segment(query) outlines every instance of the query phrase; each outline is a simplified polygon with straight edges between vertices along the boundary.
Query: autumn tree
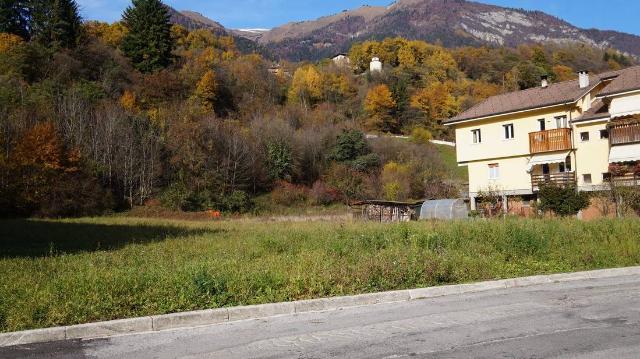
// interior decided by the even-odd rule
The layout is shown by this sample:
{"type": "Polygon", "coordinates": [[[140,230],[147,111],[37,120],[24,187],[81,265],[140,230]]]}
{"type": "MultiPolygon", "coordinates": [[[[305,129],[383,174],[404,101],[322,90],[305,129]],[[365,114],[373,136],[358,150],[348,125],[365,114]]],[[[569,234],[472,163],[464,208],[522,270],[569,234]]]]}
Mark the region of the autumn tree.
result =
{"type": "Polygon", "coordinates": [[[116,48],[120,47],[121,43],[128,31],[126,27],[120,22],[115,22],[111,24],[95,21],[89,21],[84,24],[84,28],[87,33],[103,41],[107,44],[111,46],[116,48]]]}
{"type": "Polygon", "coordinates": [[[200,104],[202,109],[205,113],[212,112],[214,108],[214,103],[216,98],[216,94],[217,86],[216,76],[213,70],[210,70],[205,73],[197,84],[194,93],[194,98],[198,100],[200,104]]]}
{"type": "Polygon", "coordinates": [[[150,72],[158,70],[168,66],[172,62],[171,53],[174,46],[173,40],[171,36],[171,25],[167,8],[160,0],[133,0],[132,5],[126,9],[123,15],[123,23],[128,31],[122,41],[121,48],[125,55],[130,58],[136,68],[143,72],[150,72]]]}
{"type": "Polygon", "coordinates": [[[16,47],[24,42],[21,37],[10,33],[0,33],[0,54],[2,54],[10,51],[16,47]]]}
{"type": "Polygon", "coordinates": [[[398,129],[398,121],[394,116],[394,112],[396,108],[396,103],[390,90],[386,85],[381,84],[374,87],[368,91],[364,104],[364,107],[369,117],[367,123],[367,127],[371,129],[387,132],[392,132],[398,129]]]}
{"type": "Polygon", "coordinates": [[[288,94],[289,101],[293,103],[300,103],[307,109],[322,99],[322,88],[323,84],[321,75],[314,65],[307,65],[297,69],[294,74],[293,79],[288,94]]]}
{"type": "Polygon", "coordinates": [[[455,98],[451,94],[450,90],[446,84],[439,82],[435,82],[425,88],[420,90],[411,97],[411,106],[419,110],[424,115],[424,124],[428,130],[442,132],[442,121],[454,115],[458,112],[458,105],[455,98]]]}

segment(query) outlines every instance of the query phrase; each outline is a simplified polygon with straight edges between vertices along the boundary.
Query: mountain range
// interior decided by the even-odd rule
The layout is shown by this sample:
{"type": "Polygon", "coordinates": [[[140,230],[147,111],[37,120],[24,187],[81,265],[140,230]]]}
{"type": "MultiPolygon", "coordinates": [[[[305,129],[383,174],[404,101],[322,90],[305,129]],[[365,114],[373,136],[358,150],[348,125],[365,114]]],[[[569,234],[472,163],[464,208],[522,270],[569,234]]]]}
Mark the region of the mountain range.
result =
{"type": "Polygon", "coordinates": [[[173,22],[178,23],[190,29],[205,28],[236,37],[246,47],[265,50],[273,57],[292,61],[315,60],[348,50],[352,43],[372,39],[380,39],[391,36],[399,36],[410,39],[418,39],[441,44],[447,47],[488,45],[514,47],[521,44],[535,42],[580,43],[603,48],[613,48],[628,55],[640,56],[640,36],[610,30],[582,29],[554,16],[542,12],[502,7],[464,0],[398,0],[387,7],[375,6],[365,6],[309,21],[293,22],[268,30],[255,29],[243,30],[226,29],[220,24],[196,12],[170,10],[173,22]]]}

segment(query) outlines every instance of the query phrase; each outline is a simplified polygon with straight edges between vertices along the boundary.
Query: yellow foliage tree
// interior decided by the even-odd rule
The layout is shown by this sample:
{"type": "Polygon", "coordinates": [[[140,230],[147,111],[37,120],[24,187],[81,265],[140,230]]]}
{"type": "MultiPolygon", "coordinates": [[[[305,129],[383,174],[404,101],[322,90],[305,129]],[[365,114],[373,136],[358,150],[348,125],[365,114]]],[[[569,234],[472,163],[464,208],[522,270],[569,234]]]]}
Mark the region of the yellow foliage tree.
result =
{"type": "Polygon", "coordinates": [[[120,103],[121,105],[125,110],[133,112],[137,110],[137,101],[135,93],[129,90],[125,90],[123,94],[120,98],[120,103]]]}
{"type": "Polygon", "coordinates": [[[188,43],[187,39],[189,34],[189,32],[184,26],[177,24],[173,24],[171,28],[171,36],[175,43],[178,47],[186,47],[188,43]]]}
{"type": "Polygon", "coordinates": [[[372,130],[377,130],[390,132],[395,130],[398,125],[398,120],[393,116],[397,105],[389,88],[386,85],[382,84],[376,86],[369,90],[365,99],[364,108],[369,116],[369,120],[367,122],[367,127],[372,130]]]}
{"type": "Polygon", "coordinates": [[[318,71],[314,65],[307,65],[297,69],[294,74],[293,79],[288,94],[289,101],[293,103],[301,103],[306,109],[322,99],[323,82],[321,74],[318,71]]]}
{"type": "Polygon", "coordinates": [[[214,103],[216,98],[217,92],[217,85],[216,76],[213,70],[210,70],[205,73],[197,84],[195,89],[194,96],[199,100],[201,105],[204,112],[212,112],[214,108],[214,103]]]}
{"type": "Polygon", "coordinates": [[[450,89],[446,84],[439,82],[434,82],[427,87],[416,92],[411,99],[411,106],[419,110],[424,116],[426,127],[431,130],[442,130],[441,121],[446,119],[457,113],[459,109],[456,99],[452,95],[450,89]]]}
{"type": "Polygon", "coordinates": [[[8,52],[24,42],[22,38],[16,35],[7,33],[0,33],[0,54],[8,52]]]}
{"type": "Polygon", "coordinates": [[[564,81],[571,80],[577,77],[575,73],[572,68],[564,65],[555,65],[552,69],[553,73],[555,74],[557,82],[558,81],[564,81]]]}
{"type": "Polygon", "coordinates": [[[384,195],[385,200],[406,200],[410,196],[411,188],[411,169],[409,165],[393,162],[387,162],[383,168],[381,175],[381,179],[384,195]]]}
{"type": "Polygon", "coordinates": [[[90,35],[97,38],[102,40],[107,44],[113,47],[119,47],[123,39],[126,35],[128,33],[128,29],[120,22],[116,22],[111,24],[106,23],[97,21],[88,21],[84,26],[84,30],[90,35]]]}

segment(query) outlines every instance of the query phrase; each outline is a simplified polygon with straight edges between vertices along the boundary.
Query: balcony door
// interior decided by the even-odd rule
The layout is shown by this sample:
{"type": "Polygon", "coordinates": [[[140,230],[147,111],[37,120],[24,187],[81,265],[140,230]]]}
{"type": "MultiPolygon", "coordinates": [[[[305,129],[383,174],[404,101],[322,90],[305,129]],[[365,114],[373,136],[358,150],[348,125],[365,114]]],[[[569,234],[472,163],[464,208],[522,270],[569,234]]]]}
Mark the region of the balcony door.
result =
{"type": "Polygon", "coordinates": [[[555,117],[556,127],[556,129],[569,128],[569,126],[567,116],[557,116],[559,117],[555,117]]]}
{"type": "Polygon", "coordinates": [[[545,131],[546,129],[546,124],[545,119],[540,119],[538,120],[539,126],[539,131],[545,131]]]}

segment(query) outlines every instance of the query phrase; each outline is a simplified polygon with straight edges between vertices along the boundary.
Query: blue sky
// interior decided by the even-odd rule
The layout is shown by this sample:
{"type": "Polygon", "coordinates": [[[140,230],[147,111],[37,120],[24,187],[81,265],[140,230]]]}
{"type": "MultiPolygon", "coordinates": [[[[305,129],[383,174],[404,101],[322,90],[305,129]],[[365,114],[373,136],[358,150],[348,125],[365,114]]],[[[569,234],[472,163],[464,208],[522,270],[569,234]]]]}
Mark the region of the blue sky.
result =
{"type": "MultiPolygon", "coordinates": [[[[291,21],[311,19],[367,4],[372,5],[388,5],[392,0],[228,0],[165,0],[166,3],[179,10],[191,10],[199,12],[217,21],[230,28],[270,28],[291,21]]],[[[482,2],[511,7],[540,10],[564,19],[577,26],[587,28],[611,29],[640,35],[640,23],[637,19],[640,12],[640,1],[632,0],[479,0],[482,2]]],[[[94,19],[112,22],[119,19],[122,12],[129,4],[131,0],[76,0],[80,6],[84,19],[94,19]]]]}

